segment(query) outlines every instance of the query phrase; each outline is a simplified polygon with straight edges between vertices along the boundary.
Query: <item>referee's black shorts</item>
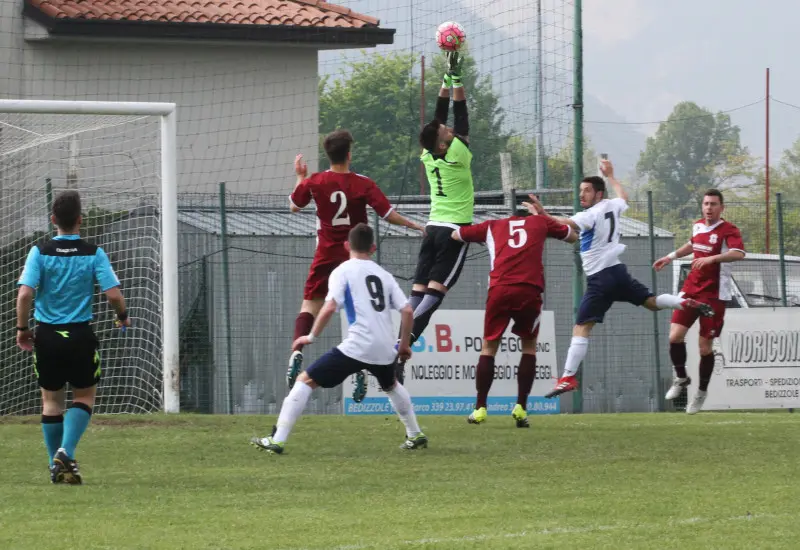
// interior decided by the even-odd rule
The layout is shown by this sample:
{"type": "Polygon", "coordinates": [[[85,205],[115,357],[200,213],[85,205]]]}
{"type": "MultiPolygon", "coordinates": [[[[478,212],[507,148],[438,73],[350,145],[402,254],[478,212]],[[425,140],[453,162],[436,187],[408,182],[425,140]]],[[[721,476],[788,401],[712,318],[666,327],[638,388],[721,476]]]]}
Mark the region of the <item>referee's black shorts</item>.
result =
{"type": "Polygon", "coordinates": [[[100,379],[101,373],[99,350],[99,343],[89,323],[55,324],[38,323],[35,330],[34,343],[34,368],[40,387],[46,390],[55,391],[62,389],[68,382],[72,388],[84,389],[96,385],[100,379]]]}
{"type": "Polygon", "coordinates": [[[415,271],[414,284],[427,285],[431,281],[437,282],[449,289],[455,285],[459,277],[465,261],[468,247],[468,243],[452,240],[451,235],[454,230],[452,227],[429,225],[426,228],[426,234],[421,245],[416,272],[415,271]]]}

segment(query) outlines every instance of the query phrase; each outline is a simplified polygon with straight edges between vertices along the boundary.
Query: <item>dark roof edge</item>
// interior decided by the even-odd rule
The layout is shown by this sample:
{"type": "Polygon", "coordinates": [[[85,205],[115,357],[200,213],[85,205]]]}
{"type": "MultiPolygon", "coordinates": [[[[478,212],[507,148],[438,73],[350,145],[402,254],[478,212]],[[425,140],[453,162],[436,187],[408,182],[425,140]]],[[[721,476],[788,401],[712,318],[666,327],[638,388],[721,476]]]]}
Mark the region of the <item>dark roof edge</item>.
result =
{"type": "Polygon", "coordinates": [[[357,28],[309,27],[289,25],[264,25],[146,21],[72,19],[68,18],[53,18],[25,2],[22,14],[43,25],[52,36],[135,38],[160,38],[251,41],[297,43],[327,45],[360,46],[375,46],[381,44],[392,44],[396,30],[370,26],[357,28]]]}

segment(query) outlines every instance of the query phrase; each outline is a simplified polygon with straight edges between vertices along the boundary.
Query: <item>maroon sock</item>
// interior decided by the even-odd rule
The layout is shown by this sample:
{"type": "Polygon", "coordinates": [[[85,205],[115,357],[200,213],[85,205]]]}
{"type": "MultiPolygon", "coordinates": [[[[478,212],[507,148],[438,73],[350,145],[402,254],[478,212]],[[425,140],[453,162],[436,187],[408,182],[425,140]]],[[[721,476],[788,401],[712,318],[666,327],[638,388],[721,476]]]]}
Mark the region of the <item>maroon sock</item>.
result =
{"type": "MultiPolygon", "coordinates": [[[[314,316],[308,312],[300,312],[295,321],[295,327],[293,341],[300,337],[310,334],[312,328],[314,323],[314,316]]],[[[301,351],[303,347],[302,345],[293,348],[293,351],[301,351]]]]}
{"type": "Polygon", "coordinates": [[[713,353],[708,355],[703,355],[700,357],[699,374],[699,391],[707,391],[708,385],[712,376],[715,364],[715,357],[713,353]]]}
{"type": "Polygon", "coordinates": [[[476,370],[476,380],[477,400],[475,408],[478,409],[487,406],[487,398],[493,381],[495,368],[495,357],[481,355],[476,370]]]}
{"type": "Polygon", "coordinates": [[[686,378],[687,376],[685,365],[687,357],[686,346],[684,342],[678,343],[670,343],[669,353],[677,378],[686,378]]]}
{"type": "Polygon", "coordinates": [[[536,355],[530,354],[522,354],[517,374],[518,388],[518,396],[517,403],[527,410],[527,401],[535,378],[536,368],[536,355]]]}

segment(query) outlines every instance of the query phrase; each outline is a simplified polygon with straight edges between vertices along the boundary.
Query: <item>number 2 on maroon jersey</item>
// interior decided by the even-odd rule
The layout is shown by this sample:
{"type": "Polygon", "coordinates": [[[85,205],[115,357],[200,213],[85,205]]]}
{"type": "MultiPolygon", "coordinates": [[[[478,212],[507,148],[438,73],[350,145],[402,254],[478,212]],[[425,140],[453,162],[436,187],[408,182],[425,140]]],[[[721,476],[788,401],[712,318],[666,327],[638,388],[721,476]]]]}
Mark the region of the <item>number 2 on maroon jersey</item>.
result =
{"type": "Polygon", "coordinates": [[[335,204],[335,203],[340,202],[338,209],[332,220],[332,226],[350,225],[350,218],[347,212],[347,198],[345,192],[338,190],[331,194],[330,201],[335,204]]]}

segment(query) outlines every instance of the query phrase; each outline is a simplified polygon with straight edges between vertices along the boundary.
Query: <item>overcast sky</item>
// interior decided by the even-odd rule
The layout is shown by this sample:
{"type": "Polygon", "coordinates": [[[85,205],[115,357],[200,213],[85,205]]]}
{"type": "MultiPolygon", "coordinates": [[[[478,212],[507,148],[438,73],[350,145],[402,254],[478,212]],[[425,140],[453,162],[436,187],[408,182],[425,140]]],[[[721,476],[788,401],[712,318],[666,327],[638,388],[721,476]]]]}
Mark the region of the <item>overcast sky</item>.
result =
{"type": "MultiPolygon", "coordinates": [[[[671,0],[584,0],[584,54],[586,90],[629,121],[661,120],[667,116],[677,101],[692,100],[714,110],[733,109],[765,97],[765,67],[771,67],[771,94],[773,98],[800,106],[800,72],[798,68],[800,3],[796,0],[671,0]]],[[[778,154],[800,135],[800,110],[772,103],[772,156],[778,154]]],[[[764,153],[764,103],[731,113],[732,120],[743,128],[743,142],[759,157],[764,153]]],[[[652,134],[656,125],[642,125],[641,131],[652,134]]],[[[595,124],[590,130],[595,133],[603,131],[595,124]]]]}

